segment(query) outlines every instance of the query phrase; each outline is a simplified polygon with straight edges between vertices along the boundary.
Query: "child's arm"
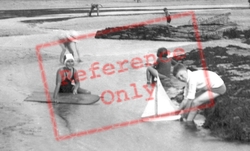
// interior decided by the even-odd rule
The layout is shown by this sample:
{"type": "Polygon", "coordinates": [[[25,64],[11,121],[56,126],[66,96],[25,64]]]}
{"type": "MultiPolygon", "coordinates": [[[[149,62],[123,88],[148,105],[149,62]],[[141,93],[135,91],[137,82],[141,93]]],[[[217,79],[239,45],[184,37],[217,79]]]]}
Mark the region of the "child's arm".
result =
{"type": "Polygon", "coordinates": [[[171,62],[172,66],[175,66],[177,63],[178,62],[173,59],[171,59],[171,62]]]}
{"type": "Polygon", "coordinates": [[[77,94],[77,91],[80,86],[80,83],[78,74],[76,70],[74,68],[75,72],[74,74],[75,86],[73,92],[73,94],[77,94]]]}
{"type": "Polygon", "coordinates": [[[155,63],[154,61],[153,68],[158,69],[159,67],[159,62],[160,64],[159,60],[160,62],[159,57],[155,63]]]}
{"type": "Polygon", "coordinates": [[[180,105],[180,108],[178,109],[182,110],[186,108],[186,109],[190,107],[193,101],[193,99],[189,99],[185,98],[180,105]]]}
{"type": "Polygon", "coordinates": [[[185,98],[181,103],[179,107],[179,110],[183,110],[186,106],[188,102],[188,99],[185,98]]]}
{"type": "Polygon", "coordinates": [[[155,77],[159,76],[158,75],[158,71],[153,67],[149,66],[147,69],[147,72],[149,72],[155,77]]]}
{"type": "Polygon", "coordinates": [[[64,44],[60,44],[60,45],[62,49],[60,56],[60,63],[63,64],[64,64],[63,60],[65,52],[66,52],[66,48],[65,48],[64,44]]]}
{"type": "Polygon", "coordinates": [[[62,75],[62,70],[60,69],[58,69],[56,77],[56,85],[53,95],[53,100],[54,98],[55,102],[58,102],[56,100],[58,96],[60,85],[61,87],[61,81],[62,77],[61,73],[62,75]]]}
{"type": "Polygon", "coordinates": [[[182,111],[186,106],[188,102],[188,99],[185,98],[181,103],[178,110],[177,109],[178,113],[176,114],[180,114],[182,111]]]}

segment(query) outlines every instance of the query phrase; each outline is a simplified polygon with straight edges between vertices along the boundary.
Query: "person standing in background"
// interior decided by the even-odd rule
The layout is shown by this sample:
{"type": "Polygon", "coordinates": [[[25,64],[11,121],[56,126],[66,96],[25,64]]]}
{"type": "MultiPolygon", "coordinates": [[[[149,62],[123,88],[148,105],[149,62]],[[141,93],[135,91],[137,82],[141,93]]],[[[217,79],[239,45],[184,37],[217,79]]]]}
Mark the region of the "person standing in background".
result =
{"type": "Polygon", "coordinates": [[[90,10],[88,14],[89,17],[91,17],[91,14],[96,7],[97,12],[97,16],[99,16],[99,6],[102,7],[104,7],[100,4],[91,4],[90,10]]]}
{"type": "Polygon", "coordinates": [[[76,39],[78,35],[79,34],[75,31],[68,31],[70,32],[65,32],[60,34],[58,38],[60,42],[60,40],[66,40],[66,42],[60,44],[60,45],[62,49],[62,51],[60,55],[60,63],[64,64],[63,63],[63,58],[66,51],[67,49],[72,55],[73,57],[74,55],[73,46],[73,44],[78,56],[78,60],[76,61],[81,62],[83,61],[80,58],[80,54],[76,43],[79,41],[76,39]]]}
{"type": "Polygon", "coordinates": [[[167,23],[167,29],[169,33],[169,34],[171,38],[171,32],[169,28],[171,20],[171,16],[170,13],[169,13],[167,8],[166,7],[162,10],[164,11],[167,23]]]}

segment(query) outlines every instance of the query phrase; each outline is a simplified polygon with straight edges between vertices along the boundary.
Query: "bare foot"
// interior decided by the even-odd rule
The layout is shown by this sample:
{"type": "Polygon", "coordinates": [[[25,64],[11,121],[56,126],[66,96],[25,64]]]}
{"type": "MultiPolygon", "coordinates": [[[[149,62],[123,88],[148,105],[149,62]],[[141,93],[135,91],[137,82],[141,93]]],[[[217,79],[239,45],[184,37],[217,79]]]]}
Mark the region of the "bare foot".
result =
{"type": "Polygon", "coordinates": [[[195,123],[193,122],[195,121],[186,121],[185,125],[186,129],[190,130],[191,131],[198,131],[198,130],[195,123]]]}
{"type": "Polygon", "coordinates": [[[77,62],[84,62],[80,59],[78,59],[77,62]]]}

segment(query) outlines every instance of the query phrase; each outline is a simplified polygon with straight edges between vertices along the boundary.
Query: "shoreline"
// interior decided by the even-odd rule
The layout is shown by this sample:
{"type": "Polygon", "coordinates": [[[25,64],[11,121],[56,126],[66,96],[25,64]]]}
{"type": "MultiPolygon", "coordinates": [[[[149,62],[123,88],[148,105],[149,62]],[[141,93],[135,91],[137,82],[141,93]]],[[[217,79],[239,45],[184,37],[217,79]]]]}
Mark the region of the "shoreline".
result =
{"type": "MultiPolygon", "coordinates": [[[[0,91],[1,95],[0,106],[1,113],[0,118],[1,122],[0,127],[0,150],[7,151],[18,150],[22,151],[31,150],[36,150],[40,151],[49,150],[101,150],[110,150],[111,148],[115,150],[161,150],[170,149],[183,150],[188,148],[191,150],[197,147],[201,147],[207,150],[234,150],[238,149],[247,150],[249,145],[241,145],[224,141],[212,136],[207,132],[191,133],[186,131],[184,127],[178,122],[145,123],[116,129],[82,137],[77,137],[64,141],[56,141],[47,105],[43,104],[26,102],[22,101],[35,90],[43,90],[43,84],[36,54],[35,45],[52,41],[55,35],[61,30],[66,30],[73,29],[83,33],[95,31],[109,27],[114,27],[141,21],[161,16],[162,14],[147,14],[135,16],[123,16],[80,18],[56,22],[46,22],[32,26],[18,21],[29,19],[31,18],[17,18],[0,20],[2,31],[9,37],[0,37],[0,51],[3,55],[0,56],[1,67],[3,71],[0,81],[2,83],[0,91]],[[16,34],[24,34],[21,36],[16,36],[16,34]],[[151,144],[146,146],[142,144],[151,144]],[[197,142],[192,146],[193,142],[197,142]],[[124,145],[124,148],[119,147],[124,145]]],[[[92,106],[67,106],[59,108],[61,116],[69,122],[71,130],[68,128],[65,120],[56,115],[57,126],[60,134],[64,134],[72,130],[76,132],[87,130],[91,128],[133,119],[139,118],[143,111],[147,102],[143,99],[117,102],[109,106],[99,103],[92,106]]],[[[197,47],[195,43],[147,41],[116,40],[90,39],[81,40],[78,45],[84,62],[76,65],[77,69],[88,69],[93,62],[98,61],[104,64],[109,62],[115,64],[117,61],[126,59],[131,60],[131,58],[154,53],[158,47],[164,46],[172,50],[177,47],[183,47],[187,53],[197,47]]],[[[136,83],[140,92],[147,96],[147,92],[139,87],[145,83],[145,68],[138,70],[131,70],[124,74],[111,76],[93,80],[87,80],[82,83],[83,87],[87,88],[98,94],[107,89],[116,91],[122,89],[126,89],[131,97],[133,93],[130,83],[136,83]]],[[[59,46],[47,47],[41,51],[44,66],[50,90],[54,90],[55,71],[59,66],[59,55],[61,50],[59,46]]],[[[250,49],[250,45],[241,43],[241,39],[234,39],[232,40],[226,40],[210,41],[202,43],[203,48],[211,46],[226,46],[232,43],[239,46],[250,49]]],[[[247,26],[241,22],[247,22],[247,18],[248,10],[241,14],[240,10],[232,10],[232,20],[240,20],[241,25],[245,27],[247,26]]],[[[174,24],[180,24],[187,23],[188,19],[174,22],[174,24]]],[[[211,15],[210,12],[204,11],[204,15],[211,15]]]]}

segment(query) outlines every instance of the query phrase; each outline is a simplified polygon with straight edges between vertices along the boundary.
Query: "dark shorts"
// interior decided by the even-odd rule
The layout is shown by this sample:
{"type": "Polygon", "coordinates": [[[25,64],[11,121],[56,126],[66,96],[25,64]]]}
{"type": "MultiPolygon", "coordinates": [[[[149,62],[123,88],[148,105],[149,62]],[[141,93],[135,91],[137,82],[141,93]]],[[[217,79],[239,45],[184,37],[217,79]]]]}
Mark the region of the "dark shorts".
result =
{"type": "Polygon", "coordinates": [[[59,90],[59,93],[73,93],[74,85],[64,85],[66,86],[61,86],[59,90]]]}
{"type": "Polygon", "coordinates": [[[170,23],[171,21],[171,16],[167,16],[167,23],[170,23]]]}

